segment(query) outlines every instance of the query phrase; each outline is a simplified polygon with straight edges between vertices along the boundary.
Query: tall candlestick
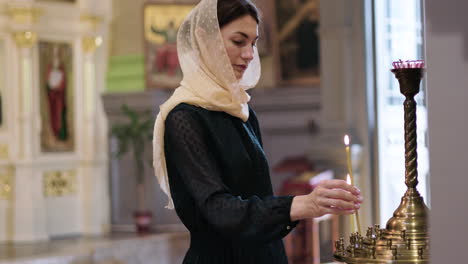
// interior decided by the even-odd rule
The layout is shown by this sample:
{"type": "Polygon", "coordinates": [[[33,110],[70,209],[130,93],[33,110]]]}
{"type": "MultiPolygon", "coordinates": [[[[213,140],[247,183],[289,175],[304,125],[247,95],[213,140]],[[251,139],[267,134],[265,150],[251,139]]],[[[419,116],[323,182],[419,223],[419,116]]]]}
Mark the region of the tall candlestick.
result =
{"type": "MultiPolygon", "coordinates": [[[[355,185],[354,180],[353,174],[352,167],[350,152],[350,148],[349,143],[350,143],[349,136],[347,135],[345,135],[344,140],[344,142],[346,146],[346,152],[348,171],[348,175],[347,180],[348,184],[355,185]]],[[[359,213],[357,209],[356,208],[354,216],[355,224],[355,231],[361,234],[360,222],[359,213]]]]}

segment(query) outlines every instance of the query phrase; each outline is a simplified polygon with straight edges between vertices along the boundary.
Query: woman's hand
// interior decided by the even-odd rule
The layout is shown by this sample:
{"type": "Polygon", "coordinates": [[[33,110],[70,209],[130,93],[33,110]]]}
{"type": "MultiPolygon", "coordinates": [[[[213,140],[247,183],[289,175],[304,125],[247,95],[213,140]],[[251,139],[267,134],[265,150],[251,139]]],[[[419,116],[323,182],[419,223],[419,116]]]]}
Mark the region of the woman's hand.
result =
{"type": "Polygon", "coordinates": [[[291,207],[290,217],[292,221],[300,220],[302,219],[319,217],[327,214],[346,215],[353,214],[355,210],[360,208],[360,204],[364,201],[360,194],[360,190],[353,186],[348,184],[343,180],[324,180],[309,194],[294,197],[291,207]]]}

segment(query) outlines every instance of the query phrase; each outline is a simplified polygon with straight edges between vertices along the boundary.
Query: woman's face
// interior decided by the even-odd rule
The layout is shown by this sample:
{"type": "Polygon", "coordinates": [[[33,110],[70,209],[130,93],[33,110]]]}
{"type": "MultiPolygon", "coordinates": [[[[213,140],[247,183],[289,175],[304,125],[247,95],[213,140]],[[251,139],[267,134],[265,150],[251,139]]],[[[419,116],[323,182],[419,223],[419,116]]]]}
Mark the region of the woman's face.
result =
{"type": "Polygon", "coordinates": [[[254,47],[256,44],[258,37],[258,23],[249,15],[245,15],[225,25],[221,28],[221,32],[226,50],[234,71],[236,78],[241,79],[248,65],[254,57],[254,47]]]}

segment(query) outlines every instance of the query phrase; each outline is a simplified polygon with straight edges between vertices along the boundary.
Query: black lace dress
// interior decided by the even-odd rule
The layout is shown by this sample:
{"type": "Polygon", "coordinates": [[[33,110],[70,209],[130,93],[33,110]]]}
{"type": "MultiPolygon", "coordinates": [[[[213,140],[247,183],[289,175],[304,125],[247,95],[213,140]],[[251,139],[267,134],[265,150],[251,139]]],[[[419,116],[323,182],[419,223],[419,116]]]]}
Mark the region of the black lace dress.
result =
{"type": "Polygon", "coordinates": [[[184,259],[184,264],[237,264],[288,263],[281,239],[298,223],[290,221],[290,209],[293,196],[273,196],[267,161],[263,151],[258,123],[254,112],[250,109],[250,116],[247,122],[222,112],[210,111],[186,104],[180,104],[169,113],[165,123],[165,152],[171,192],[177,214],[191,233],[190,247],[184,259]]]}

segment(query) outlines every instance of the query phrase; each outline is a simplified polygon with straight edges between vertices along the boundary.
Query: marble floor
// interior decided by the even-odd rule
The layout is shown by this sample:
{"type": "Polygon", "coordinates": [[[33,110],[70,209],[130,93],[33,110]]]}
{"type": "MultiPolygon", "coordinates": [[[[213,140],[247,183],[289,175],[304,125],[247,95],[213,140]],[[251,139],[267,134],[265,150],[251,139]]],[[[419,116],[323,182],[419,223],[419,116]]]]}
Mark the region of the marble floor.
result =
{"type": "Polygon", "coordinates": [[[169,233],[153,234],[145,236],[140,236],[130,233],[115,233],[101,237],[84,237],[78,238],[56,239],[50,241],[26,244],[0,244],[0,264],[151,264],[155,263],[162,264],[176,264],[181,263],[189,244],[189,235],[186,231],[185,232],[169,233]]]}

